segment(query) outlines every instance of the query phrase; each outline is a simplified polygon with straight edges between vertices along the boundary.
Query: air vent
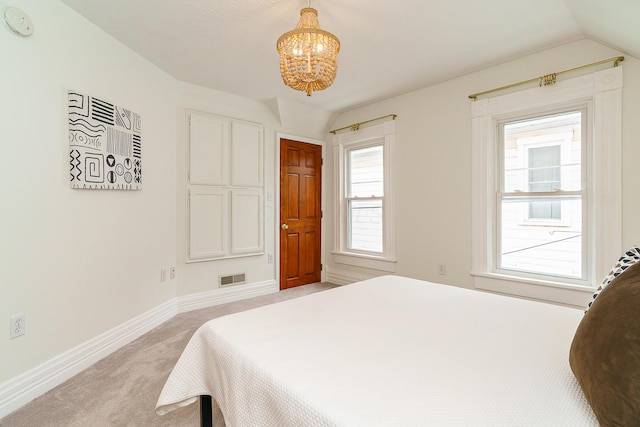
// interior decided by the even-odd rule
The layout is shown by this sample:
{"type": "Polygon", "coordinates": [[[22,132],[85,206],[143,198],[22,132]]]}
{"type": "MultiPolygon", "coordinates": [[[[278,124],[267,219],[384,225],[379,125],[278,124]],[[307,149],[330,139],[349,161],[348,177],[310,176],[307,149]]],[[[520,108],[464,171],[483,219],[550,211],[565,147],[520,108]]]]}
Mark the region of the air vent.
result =
{"type": "Polygon", "coordinates": [[[235,285],[243,283],[245,283],[246,279],[246,274],[244,273],[239,273],[241,274],[228,275],[219,277],[220,285],[221,286],[228,286],[235,285]]]}

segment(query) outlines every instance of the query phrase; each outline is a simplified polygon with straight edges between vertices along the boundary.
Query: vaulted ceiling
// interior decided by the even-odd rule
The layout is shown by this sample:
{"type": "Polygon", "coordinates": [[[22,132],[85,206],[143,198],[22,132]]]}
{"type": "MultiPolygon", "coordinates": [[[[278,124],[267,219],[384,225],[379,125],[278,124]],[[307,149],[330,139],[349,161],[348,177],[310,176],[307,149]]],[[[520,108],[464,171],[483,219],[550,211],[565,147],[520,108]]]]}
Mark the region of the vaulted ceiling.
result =
{"type": "Polygon", "coordinates": [[[278,36],[296,26],[300,9],[308,6],[305,0],[61,0],[109,34],[178,80],[263,101],[279,98],[298,102],[330,112],[338,112],[437,83],[532,53],[573,41],[588,38],[640,59],[640,0],[404,0],[396,1],[364,0],[313,0],[310,5],[318,10],[320,27],[337,35],[341,42],[338,75],[332,87],[309,96],[284,86],[279,73],[279,58],[275,46],[278,36]]]}

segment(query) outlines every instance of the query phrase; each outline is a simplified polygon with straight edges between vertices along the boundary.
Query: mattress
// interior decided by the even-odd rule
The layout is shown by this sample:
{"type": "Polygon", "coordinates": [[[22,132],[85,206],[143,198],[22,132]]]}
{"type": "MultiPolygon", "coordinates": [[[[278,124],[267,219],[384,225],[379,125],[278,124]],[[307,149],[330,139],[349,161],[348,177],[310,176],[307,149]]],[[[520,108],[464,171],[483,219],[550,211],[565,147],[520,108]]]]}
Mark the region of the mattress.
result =
{"type": "Polygon", "coordinates": [[[583,315],[581,310],[502,296],[396,276],[383,276],[212,320],[203,325],[193,336],[169,377],[157,401],[156,412],[161,414],[196,401],[199,395],[211,395],[223,415],[227,426],[496,426],[598,426],[597,421],[568,364],[568,353],[575,331],[583,315]]]}

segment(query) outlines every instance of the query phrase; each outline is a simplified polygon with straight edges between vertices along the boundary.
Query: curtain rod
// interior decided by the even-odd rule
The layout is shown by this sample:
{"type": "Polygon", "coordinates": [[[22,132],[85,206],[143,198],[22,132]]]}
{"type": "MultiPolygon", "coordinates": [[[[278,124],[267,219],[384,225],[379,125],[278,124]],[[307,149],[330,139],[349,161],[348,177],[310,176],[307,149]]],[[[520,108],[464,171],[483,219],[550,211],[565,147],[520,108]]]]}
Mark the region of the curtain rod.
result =
{"type": "Polygon", "coordinates": [[[610,62],[614,62],[614,67],[617,67],[620,62],[624,61],[624,56],[620,56],[611,58],[597,62],[562,71],[527,80],[493,89],[473,94],[468,96],[471,99],[475,101],[479,96],[494,92],[503,90],[537,81],[539,82],[539,86],[546,86],[555,84],[557,75],[575,71],[603,64],[610,62]]]}
{"type": "Polygon", "coordinates": [[[393,121],[398,116],[395,114],[390,114],[388,115],[387,115],[376,118],[362,122],[352,124],[338,129],[332,130],[331,129],[330,133],[335,134],[339,131],[346,129],[350,129],[353,131],[355,131],[359,129],[361,125],[375,121],[383,119],[391,116],[393,121]]]}

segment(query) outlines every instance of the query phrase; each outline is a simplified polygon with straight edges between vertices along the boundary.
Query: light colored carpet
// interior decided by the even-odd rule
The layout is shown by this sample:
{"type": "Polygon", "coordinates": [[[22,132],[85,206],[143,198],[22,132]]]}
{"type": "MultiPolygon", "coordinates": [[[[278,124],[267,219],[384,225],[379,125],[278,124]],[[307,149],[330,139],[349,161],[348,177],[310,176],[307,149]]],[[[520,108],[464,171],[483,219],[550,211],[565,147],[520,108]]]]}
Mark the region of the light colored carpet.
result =
{"type": "Polygon", "coordinates": [[[155,413],[155,404],[166,379],[188,341],[198,327],[210,319],[336,287],[327,283],[318,283],[289,289],[273,294],[180,314],[110,355],[74,377],[0,420],[0,426],[13,427],[52,426],[78,427],[127,426],[199,426],[199,407],[195,404],[158,417],[155,413]]]}

